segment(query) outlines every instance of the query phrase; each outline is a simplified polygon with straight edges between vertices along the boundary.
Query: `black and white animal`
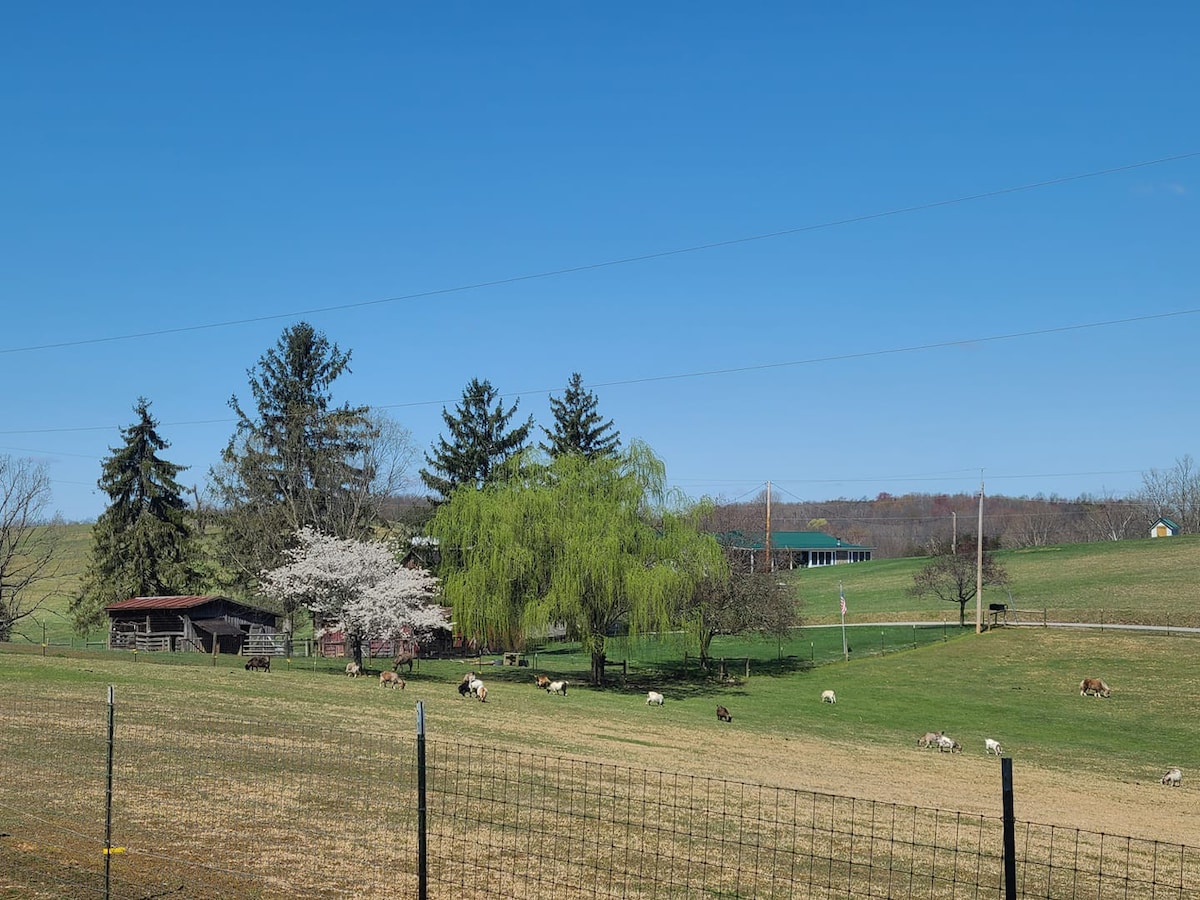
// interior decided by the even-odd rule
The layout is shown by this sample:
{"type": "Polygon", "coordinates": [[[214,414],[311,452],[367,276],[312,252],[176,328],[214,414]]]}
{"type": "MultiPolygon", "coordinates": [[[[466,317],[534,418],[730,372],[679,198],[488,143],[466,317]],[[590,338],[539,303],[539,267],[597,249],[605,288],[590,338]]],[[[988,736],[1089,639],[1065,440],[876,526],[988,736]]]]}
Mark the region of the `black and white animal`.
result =
{"type": "Polygon", "coordinates": [[[546,691],[551,694],[559,694],[565,696],[569,685],[569,682],[565,680],[559,681],[551,681],[546,686],[546,691]]]}
{"type": "Polygon", "coordinates": [[[1160,780],[1160,783],[1167,786],[1176,787],[1180,786],[1182,779],[1182,773],[1179,767],[1173,767],[1166,772],[1160,780]]]}
{"type": "Polygon", "coordinates": [[[824,690],[821,695],[821,701],[833,704],[837,703],[835,691],[831,690],[824,690]]]}
{"type": "Polygon", "coordinates": [[[1003,751],[1000,743],[992,738],[985,738],[985,752],[988,754],[992,754],[998,757],[1001,756],[1003,751]]]}

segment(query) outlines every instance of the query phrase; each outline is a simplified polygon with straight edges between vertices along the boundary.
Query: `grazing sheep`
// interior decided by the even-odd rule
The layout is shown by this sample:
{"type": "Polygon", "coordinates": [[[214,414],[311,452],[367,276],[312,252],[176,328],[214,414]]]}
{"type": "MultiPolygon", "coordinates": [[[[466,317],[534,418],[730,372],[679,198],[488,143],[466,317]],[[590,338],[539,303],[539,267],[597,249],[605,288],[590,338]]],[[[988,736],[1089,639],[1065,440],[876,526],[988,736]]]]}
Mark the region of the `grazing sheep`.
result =
{"type": "Polygon", "coordinates": [[[1176,787],[1180,786],[1182,779],[1182,773],[1179,767],[1173,767],[1166,772],[1160,780],[1160,784],[1176,787]]]}
{"type": "Polygon", "coordinates": [[[560,694],[564,696],[566,695],[569,682],[565,680],[557,681],[548,682],[545,689],[549,694],[560,694]]]}
{"type": "Polygon", "coordinates": [[[380,686],[386,686],[392,689],[399,687],[402,691],[406,686],[406,682],[394,671],[384,671],[380,673],[379,680],[380,686]]]}
{"type": "Polygon", "coordinates": [[[1109,687],[1101,678],[1084,678],[1080,683],[1079,689],[1081,697],[1090,694],[1096,697],[1108,698],[1111,692],[1109,687]]]}
{"type": "Polygon", "coordinates": [[[718,721],[732,722],[732,717],[727,708],[719,704],[716,709],[716,713],[718,721]]]}
{"type": "Polygon", "coordinates": [[[355,678],[362,674],[362,671],[360,665],[354,662],[349,662],[345,668],[345,672],[348,677],[355,678]]]}
{"type": "Polygon", "coordinates": [[[1001,756],[1003,751],[1000,742],[990,738],[985,738],[985,753],[989,754],[993,754],[998,757],[1001,756]]]}
{"type": "Polygon", "coordinates": [[[927,732],[921,737],[917,739],[917,746],[921,748],[929,748],[937,746],[939,740],[943,734],[940,730],[939,732],[927,732]]]}
{"type": "Polygon", "coordinates": [[[837,703],[835,691],[831,690],[824,690],[821,695],[821,701],[833,704],[837,703]]]}
{"type": "Polygon", "coordinates": [[[535,678],[535,683],[538,688],[543,689],[548,689],[550,682],[550,677],[543,675],[537,675],[535,678]]]}
{"type": "Polygon", "coordinates": [[[245,670],[262,670],[268,672],[270,671],[270,656],[256,655],[249,658],[245,665],[245,670]]]}
{"type": "Polygon", "coordinates": [[[649,691],[647,695],[647,699],[646,701],[647,705],[657,705],[661,707],[664,703],[664,695],[655,691],[649,691]]]}
{"type": "Polygon", "coordinates": [[[962,748],[960,743],[943,734],[938,739],[937,745],[939,752],[947,752],[952,753],[957,752],[961,752],[962,748]]]}

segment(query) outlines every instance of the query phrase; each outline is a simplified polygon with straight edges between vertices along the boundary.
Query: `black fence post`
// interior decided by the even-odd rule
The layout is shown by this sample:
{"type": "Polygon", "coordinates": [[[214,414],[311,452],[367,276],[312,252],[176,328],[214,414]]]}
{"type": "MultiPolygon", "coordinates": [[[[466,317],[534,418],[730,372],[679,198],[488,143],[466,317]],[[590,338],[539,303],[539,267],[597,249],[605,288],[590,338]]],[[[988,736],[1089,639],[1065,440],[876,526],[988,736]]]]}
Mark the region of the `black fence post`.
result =
{"type": "Polygon", "coordinates": [[[418,818],[417,828],[418,842],[418,900],[427,900],[427,840],[426,817],[426,762],[425,729],[423,701],[417,701],[417,766],[418,818]]]}
{"type": "Polygon", "coordinates": [[[1017,900],[1015,847],[1015,822],[1012,771],[1012,759],[1004,756],[1001,760],[1003,807],[1003,840],[1005,896],[1006,900],[1017,900]]]}
{"type": "Polygon", "coordinates": [[[104,869],[104,900],[109,900],[111,893],[110,873],[111,869],[111,858],[113,851],[111,840],[113,780],[114,740],[114,687],[109,685],[107,695],[107,748],[105,810],[104,869]]]}

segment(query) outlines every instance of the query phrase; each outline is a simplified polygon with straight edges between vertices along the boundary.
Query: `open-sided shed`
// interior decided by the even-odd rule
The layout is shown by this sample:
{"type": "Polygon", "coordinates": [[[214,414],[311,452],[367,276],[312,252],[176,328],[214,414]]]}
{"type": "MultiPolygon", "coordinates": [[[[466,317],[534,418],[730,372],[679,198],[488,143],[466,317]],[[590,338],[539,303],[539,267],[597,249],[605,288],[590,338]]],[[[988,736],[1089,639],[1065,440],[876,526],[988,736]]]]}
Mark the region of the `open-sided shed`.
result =
{"type": "Polygon", "coordinates": [[[247,644],[253,644],[253,653],[285,653],[284,643],[278,633],[279,615],[218,595],[136,597],[106,606],[110,622],[108,647],[122,649],[240,653],[247,644]]]}

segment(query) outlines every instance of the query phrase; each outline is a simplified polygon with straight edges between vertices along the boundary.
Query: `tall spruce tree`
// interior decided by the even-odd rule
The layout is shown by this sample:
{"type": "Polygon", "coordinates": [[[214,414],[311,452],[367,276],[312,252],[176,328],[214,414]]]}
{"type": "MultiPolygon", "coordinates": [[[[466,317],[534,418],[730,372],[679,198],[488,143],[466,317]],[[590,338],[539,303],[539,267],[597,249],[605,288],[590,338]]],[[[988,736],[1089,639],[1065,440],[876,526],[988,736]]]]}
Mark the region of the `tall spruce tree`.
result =
{"type": "Polygon", "coordinates": [[[196,590],[200,577],[195,566],[193,530],[188,522],[183,490],[175,477],[186,468],[167,461],[158,454],[170,445],[157,432],[158,424],[149,412],[150,402],[140,397],[134,409],[138,419],[132,426],[120,429],[123,441],[103,463],[99,486],[111,500],[93,528],[94,542],[80,593],[69,604],[76,630],[83,634],[105,621],[104,608],[107,604],[137,596],[171,595],[196,590]]]}
{"type": "Polygon", "coordinates": [[[375,473],[369,450],[379,431],[370,420],[367,407],[333,406],[330,386],[349,369],[350,355],[304,321],[288,328],[248,374],[254,407],[247,411],[235,395],[229,402],[238,419],[237,429],[223,453],[221,464],[210,473],[221,510],[222,560],[235,585],[251,590],[263,572],[282,564],[284,551],[302,528],[311,527],[322,533],[346,539],[366,536],[374,511],[371,488],[375,473]]]}
{"type": "Polygon", "coordinates": [[[550,396],[550,403],[555,425],[552,429],[542,427],[550,443],[541,443],[541,448],[555,458],[567,454],[579,454],[589,459],[614,455],[620,447],[619,432],[613,429],[612,419],[605,422],[596,411],[599,402],[593,392],[584,390],[580,373],[573,373],[562,399],[550,396]]]}
{"type": "Polygon", "coordinates": [[[523,424],[510,428],[509,423],[520,404],[517,400],[506,410],[495,389],[488,380],[472,379],[463,391],[462,400],[453,414],[443,408],[442,415],[449,431],[449,439],[440,436],[431,453],[424,456],[430,468],[420,470],[421,477],[428,488],[448,498],[459,485],[467,484],[479,488],[488,483],[507,460],[520,452],[526,446],[534,421],[532,416],[523,424]]]}

